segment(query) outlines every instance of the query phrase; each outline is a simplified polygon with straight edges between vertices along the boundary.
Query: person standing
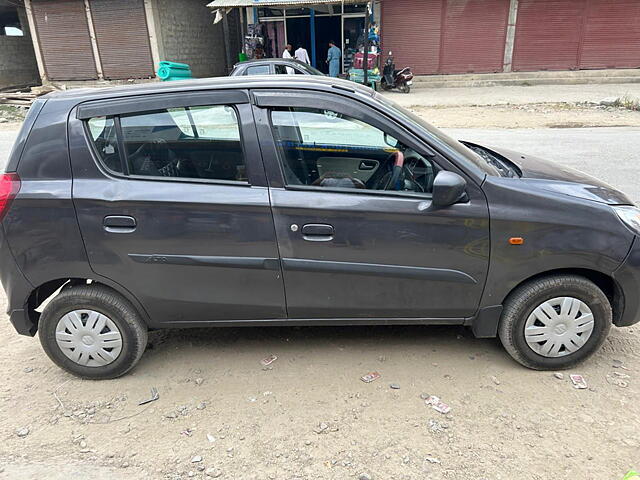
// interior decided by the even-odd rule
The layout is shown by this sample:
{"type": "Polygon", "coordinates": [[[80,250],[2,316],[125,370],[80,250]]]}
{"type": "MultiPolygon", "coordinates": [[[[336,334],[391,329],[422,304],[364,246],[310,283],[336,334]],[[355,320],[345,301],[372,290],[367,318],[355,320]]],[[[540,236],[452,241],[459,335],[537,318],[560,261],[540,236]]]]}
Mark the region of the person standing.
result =
{"type": "MultiPolygon", "coordinates": [[[[285,47],[285,50],[283,51],[282,58],[287,59],[292,59],[294,58],[293,53],[293,48],[292,44],[288,43],[285,47]]],[[[286,67],[287,74],[288,74],[292,75],[296,73],[294,69],[290,67],[286,67]]]]}
{"type": "Polygon", "coordinates": [[[342,54],[341,50],[336,46],[334,41],[329,41],[329,48],[327,58],[327,62],[329,65],[329,73],[330,77],[338,77],[340,70],[340,61],[342,54]]]}
{"type": "Polygon", "coordinates": [[[294,54],[295,58],[301,62],[308,64],[311,64],[307,50],[301,46],[296,50],[294,54]]]}
{"type": "Polygon", "coordinates": [[[291,44],[287,44],[285,47],[285,50],[283,51],[282,58],[286,59],[290,59],[294,58],[292,54],[293,50],[293,48],[291,44]]]}

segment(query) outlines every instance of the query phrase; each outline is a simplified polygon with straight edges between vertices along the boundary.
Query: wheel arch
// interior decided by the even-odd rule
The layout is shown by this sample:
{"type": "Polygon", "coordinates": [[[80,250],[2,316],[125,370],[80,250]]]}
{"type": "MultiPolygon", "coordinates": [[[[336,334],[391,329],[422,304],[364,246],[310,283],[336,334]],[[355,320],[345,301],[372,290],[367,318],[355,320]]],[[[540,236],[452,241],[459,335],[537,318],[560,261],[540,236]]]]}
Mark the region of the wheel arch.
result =
{"type": "Polygon", "coordinates": [[[31,325],[30,331],[34,336],[37,331],[41,313],[38,310],[43,304],[48,299],[58,291],[67,288],[71,288],[78,285],[94,284],[103,286],[111,290],[120,295],[130,302],[148,328],[150,324],[150,319],[147,312],[137,299],[127,290],[118,284],[102,278],[88,278],[64,277],[51,280],[44,283],[35,288],[30,294],[25,305],[27,320],[31,325]]]}
{"type": "Polygon", "coordinates": [[[512,288],[505,296],[500,304],[504,305],[508,298],[516,291],[526,283],[547,277],[561,275],[579,275],[591,281],[602,290],[609,300],[612,309],[613,317],[613,323],[616,324],[617,319],[621,318],[624,307],[624,298],[622,290],[612,276],[606,274],[596,270],[584,268],[560,268],[541,272],[531,276],[523,280],[512,288]]]}
{"type": "Polygon", "coordinates": [[[524,285],[529,282],[548,277],[560,275],[579,275],[591,281],[601,289],[611,304],[614,325],[617,325],[622,316],[625,306],[625,299],[621,288],[612,276],[596,270],[585,268],[559,268],[539,272],[523,279],[512,287],[504,296],[499,303],[481,308],[469,323],[472,327],[474,335],[478,338],[496,338],[499,324],[502,318],[502,307],[511,295],[524,285]]]}

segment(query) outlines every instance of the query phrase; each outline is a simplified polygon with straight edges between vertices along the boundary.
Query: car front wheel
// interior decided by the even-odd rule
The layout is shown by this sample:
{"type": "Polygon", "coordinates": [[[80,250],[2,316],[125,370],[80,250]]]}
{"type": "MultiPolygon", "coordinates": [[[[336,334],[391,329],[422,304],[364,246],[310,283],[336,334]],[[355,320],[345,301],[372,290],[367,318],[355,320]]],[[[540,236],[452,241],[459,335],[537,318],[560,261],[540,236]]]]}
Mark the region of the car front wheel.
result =
{"type": "Polygon", "coordinates": [[[499,328],[499,336],[505,348],[514,359],[526,367],[539,370],[567,369],[583,361],[600,348],[610,329],[612,322],[612,310],[608,299],[601,289],[588,279],[577,275],[556,275],[533,280],[519,287],[510,295],[505,303],[499,328]]]}
{"type": "Polygon", "coordinates": [[[86,379],[111,379],[123,375],[136,365],[145,350],[147,342],[147,329],[134,307],[124,298],[116,292],[102,285],[92,284],[65,288],[45,306],[39,321],[39,337],[44,350],[55,364],[73,374],[86,379]]]}

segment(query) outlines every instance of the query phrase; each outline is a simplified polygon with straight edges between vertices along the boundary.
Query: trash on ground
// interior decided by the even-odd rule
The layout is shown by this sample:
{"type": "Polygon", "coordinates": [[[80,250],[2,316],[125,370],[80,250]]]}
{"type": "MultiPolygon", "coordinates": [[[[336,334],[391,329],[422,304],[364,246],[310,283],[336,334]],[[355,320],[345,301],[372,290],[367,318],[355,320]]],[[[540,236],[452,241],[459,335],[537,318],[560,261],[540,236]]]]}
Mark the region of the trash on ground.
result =
{"type": "Polygon", "coordinates": [[[206,436],[207,439],[209,443],[214,443],[216,440],[216,438],[212,435],[208,433],[206,436]]]}
{"type": "Polygon", "coordinates": [[[439,464],[441,463],[439,459],[435,457],[431,457],[429,456],[425,458],[426,461],[433,464],[439,464]]]}
{"type": "Polygon", "coordinates": [[[366,383],[370,383],[380,378],[382,378],[381,377],[380,373],[376,372],[371,372],[361,377],[361,380],[366,383]]]}
{"type": "Polygon", "coordinates": [[[396,383],[393,383],[389,385],[391,389],[400,389],[400,385],[396,383]]]}
{"type": "Polygon", "coordinates": [[[260,362],[263,366],[267,366],[271,365],[274,361],[276,361],[278,357],[277,356],[272,354],[265,358],[260,361],[260,362]]]}
{"type": "Polygon", "coordinates": [[[621,479],[624,480],[640,480],[640,473],[639,473],[635,471],[630,471],[621,479]]]}
{"type": "Polygon", "coordinates": [[[22,428],[17,428],[15,431],[15,433],[18,437],[23,438],[29,435],[30,431],[29,427],[20,427],[22,428]]]}
{"type": "Polygon", "coordinates": [[[490,376],[491,381],[496,385],[500,385],[501,382],[500,381],[497,377],[492,375],[493,376],[490,376]]]}
{"type": "Polygon", "coordinates": [[[555,372],[554,375],[554,377],[560,380],[563,380],[564,378],[564,374],[560,372],[555,372]]]}
{"type": "Polygon", "coordinates": [[[430,395],[425,401],[426,405],[431,406],[432,408],[440,413],[445,414],[449,413],[451,410],[450,406],[440,400],[440,398],[434,395],[430,395]]]}
{"type": "Polygon", "coordinates": [[[572,374],[571,373],[570,378],[573,384],[574,388],[579,389],[586,389],[588,388],[587,383],[585,379],[582,375],[572,374]]]}
{"type": "Polygon", "coordinates": [[[318,426],[313,429],[314,433],[319,434],[327,432],[328,428],[329,430],[329,426],[327,423],[323,422],[319,424],[318,425],[318,426]]]}
{"type": "Polygon", "coordinates": [[[203,457],[199,455],[197,455],[191,458],[191,463],[199,463],[203,461],[203,457]]]}
{"type": "Polygon", "coordinates": [[[606,375],[607,382],[613,385],[617,386],[621,388],[626,388],[629,386],[629,382],[626,380],[630,378],[630,375],[619,372],[613,372],[613,375],[606,375]]]}
{"type": "Polygon", "coordinates": [[[158,391],[155,387],[151,387],[151,394],[150,398],[141,401],[138,405],[144,405],[150,403],[159,399],[159,395],[158,391]]]}
{"type": "Polygon", "coordinates": [[[195,383],[197,386],[201,385],[204,381],[204,379],[199,377],[195,379],[195,383]]]}

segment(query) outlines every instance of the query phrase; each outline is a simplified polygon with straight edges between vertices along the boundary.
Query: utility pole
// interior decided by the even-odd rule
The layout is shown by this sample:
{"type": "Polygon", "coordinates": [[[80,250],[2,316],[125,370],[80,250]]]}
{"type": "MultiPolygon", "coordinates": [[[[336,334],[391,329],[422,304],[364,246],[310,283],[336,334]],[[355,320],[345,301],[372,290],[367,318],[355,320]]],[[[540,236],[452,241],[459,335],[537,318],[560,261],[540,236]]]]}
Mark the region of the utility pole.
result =
{"type": "Polygon", "coordinates": [[[366,9],[365,22],[364,48],[364,66],[363,64],[364,71],[363,82],[366,87],[368,84],[368,66],[369,52],[368,54],[369,46],[369,40],[370,18],[370,3],[367,3],[366,9]]]}

